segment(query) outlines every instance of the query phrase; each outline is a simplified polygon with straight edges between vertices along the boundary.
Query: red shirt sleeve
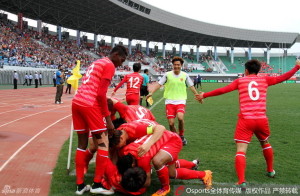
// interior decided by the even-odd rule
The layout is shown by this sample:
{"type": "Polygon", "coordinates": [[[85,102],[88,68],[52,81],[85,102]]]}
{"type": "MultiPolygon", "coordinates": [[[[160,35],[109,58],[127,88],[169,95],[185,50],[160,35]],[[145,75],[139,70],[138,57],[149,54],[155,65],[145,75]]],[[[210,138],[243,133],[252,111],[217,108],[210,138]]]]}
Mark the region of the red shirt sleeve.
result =
{"type": "Polygon", "coordinates": [[[149,112],[149,116],[150,114],[149,120],[156,121],[155,117],[154,116],[150,110],[149,112]]]}
{"type": "Polygon", "coordinates": [[[216,89],[212,91],[204,93],[203,97],[205,98],[207,97],[216,96],[230,92],[237,89],[238,87],[238,79],[234,80],[233,82],[226,86],[221,88],[216,89]]]}
{"type": "Polygon", "coordinates": [[[106,79],[102,79],[101,78],[99,87],[98,91],[97,98],[99,105],[100,106],[103,117],[106,117],[110,115],[110,113],[108,109],[108,107],[106,95],[108,88],[110,84],[110,80],[106,79]]]}
{"type": "Polygon", "coordinates": [[[123,118],[124,120],[126,112],[128,108],[128,106],[120,102],[117,103],[113,105],[115,106],[113,106],[115,110],[116,109],[118,111],[122,119],[123,118]]]}
{"type": "Polygon", "coordinates": [[[147,135],[147,127],[151,125],[146,124],[142,124],[142,123],[136,127],[135,136],[135,138],[140,138],[146,135],[147,135]]]}
{"type": "Polygon", "coordinates": [[[121,82],[115,87],[114,92],[116,92],[127,80],[127,75],[125,75],[125,76],[121,82]]]}
{"type": "Polygon", "coordinates": [[[277,84],[289,79],[291,77],[299,70],[298,66],[295,66],[294,68],[284,74],[280,75],[282,76],[274,77],[268,76],[267,75],[266,80],[269,86],[277,84]]]}

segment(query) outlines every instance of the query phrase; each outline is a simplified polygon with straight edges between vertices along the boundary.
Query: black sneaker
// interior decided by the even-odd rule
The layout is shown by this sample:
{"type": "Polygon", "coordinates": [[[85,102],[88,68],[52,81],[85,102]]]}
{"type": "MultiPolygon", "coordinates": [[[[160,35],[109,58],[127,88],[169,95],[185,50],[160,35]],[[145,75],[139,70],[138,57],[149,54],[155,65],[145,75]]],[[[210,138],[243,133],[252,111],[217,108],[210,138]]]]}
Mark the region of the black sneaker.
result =
{"type": "Polygon", "coordinates": [[[112,195],[114,194],[114,190],[112,189],[108,190],[103,187],[101,183],[96,183],[94,182],[91,189],[90,188],[90,193],[99,194],[108,195],[112,195]]]}
{"type": "Polygon", "coordinates": [[[197,170],[199,166],[200,162],[200,160],[198,158],[192,161],[195,165],[192,169],[191,167],[192,170],[197,170]]]}
{"type": "Polygon", "coordinates": [[[74,193],[77,195],[83,195],[85,191],[86,192],[89,191],[91,187],[89,186],[91,185],[79,184],[81,185],[77,185],[77,191],[74,193]]]}
{"type": "Polygon", "coordinates": [[[181,140],[182,140],[183,146],[187,145],[187,141],[184,136],[180,136],[181,140]]]}

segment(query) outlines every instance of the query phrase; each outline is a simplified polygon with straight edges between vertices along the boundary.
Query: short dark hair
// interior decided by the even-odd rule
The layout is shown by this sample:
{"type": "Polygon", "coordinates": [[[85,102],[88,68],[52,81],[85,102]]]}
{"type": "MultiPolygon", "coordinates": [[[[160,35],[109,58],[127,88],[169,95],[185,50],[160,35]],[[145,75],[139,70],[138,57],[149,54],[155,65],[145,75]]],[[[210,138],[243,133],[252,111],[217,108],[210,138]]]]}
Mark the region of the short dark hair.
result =
{"type": "Polygon", "coordinates": [[[125,171],[122,177],[121,183],[122,187],[128,191],[132,192],[136,192],[140,190],[144,185],[146,181],[147,177],[146,173],[142,168],[138,167],[132,167],[134,168],[129,168],[129,169],[125,171]]]}
{"type": "Polygon", "coordinates": [[[119,45],[115,46],[111,51],[110,54],[115,53],[113,52],[117,52],[119,55],[124,56],[122,55],[127,56],[128,55],[127,51],[125,47],[121,45],[119,45]]]}
{"type": "Polygon", "coordinates": [[[131,155],[130,153],[124,156],[120,157],[119,158],[117,163],[117,167],[120,174],[123,175],[126,170],[130,168],[132,168],[132,164],[134,163],[134,159],[133,155],[131,155]]]}
{"type": "Polygon", "coordinates": [[[255,60],[250,60],[245,63],[245,69],[247,69],[250,75],[251,74],[256,74],[260,71],[261,67],[261,64],[258,60],[254,59],[255,60]]]}
{"type": "Polygon", "coordinates": [[[147,73],[148,71],[148,69],[146,69],[145,68],[144,73],[147,73]]]}
{"type": "Polygon", "coordinates": [[[141,70],[141,64],[139,63],[135,63],[134,62],[133,67],[134,72],[137,72],[141,70]]]}
{"type": "Polygon", "coordinates": [[[121,132],[123,131],[118,130],[114,130],[112,134],[109,138],[109,147],[113,147],[117,146],[120,142],[120,138],[123,133],[121,132]]]}
{"type": "Polygon", "coordinates": [[[180,56],[176,56],[172,59],[172,63],[173,65],[175,61],[180,61],[180,62],[182,66],[184,62],[183,58],[179,57],[180,56]]]}
{"type": "Polygon", "coordinates": [[[126,121],[122,118],[118,118],[112,121],[112,122],[115,128],[116,129],[120,127],[121,125],[126,123],[126,121]]]}

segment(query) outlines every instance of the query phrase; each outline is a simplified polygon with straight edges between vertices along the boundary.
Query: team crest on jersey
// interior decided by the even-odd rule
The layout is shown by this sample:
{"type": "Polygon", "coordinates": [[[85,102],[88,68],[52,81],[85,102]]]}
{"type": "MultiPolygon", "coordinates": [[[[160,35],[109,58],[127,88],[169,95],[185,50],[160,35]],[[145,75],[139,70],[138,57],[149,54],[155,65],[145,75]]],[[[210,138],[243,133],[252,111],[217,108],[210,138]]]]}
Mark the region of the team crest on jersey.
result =
{"type": "Polygon", "coordinates": [[[183,78],[180,78],[180,81],[183,81],[183,78]]]}

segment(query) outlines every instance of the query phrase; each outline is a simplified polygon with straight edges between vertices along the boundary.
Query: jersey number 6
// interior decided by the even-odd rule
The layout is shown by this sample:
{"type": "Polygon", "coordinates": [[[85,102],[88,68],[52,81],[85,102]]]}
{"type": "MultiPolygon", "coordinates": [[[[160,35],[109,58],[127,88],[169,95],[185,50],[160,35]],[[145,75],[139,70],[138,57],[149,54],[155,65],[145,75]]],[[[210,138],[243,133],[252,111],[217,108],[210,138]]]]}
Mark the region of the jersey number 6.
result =
{"type": "Polygon", "coordinates": [[[257,82],[253,81],[251,81],[248,85],[248,92],[250,99],[254,101],[258,100],[260,95],[258,89],[254,87],[253,86],[253,85],[258,86],[257,82]]]}

